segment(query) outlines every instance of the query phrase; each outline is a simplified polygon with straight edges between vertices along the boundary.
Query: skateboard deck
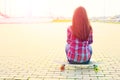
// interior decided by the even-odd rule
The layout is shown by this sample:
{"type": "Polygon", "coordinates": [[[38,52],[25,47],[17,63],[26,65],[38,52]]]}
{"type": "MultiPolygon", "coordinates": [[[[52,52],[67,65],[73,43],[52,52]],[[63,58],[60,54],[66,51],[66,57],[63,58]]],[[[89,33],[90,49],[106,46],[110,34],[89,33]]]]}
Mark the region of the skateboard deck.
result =
{"type": "Polygon", "coordinates": [[[70,64],[70,63],[65,61],[61,62],[60,61],[56,61],[56,63],[61,64],[60,69],[62,71],[64,71],[66,66],[79,66],[77,67],[81,66],[85,66],[92,67],[95,72],[98,72],[99,71],[99,67],[97,62],[93,61],[91,61],[87,64],[70,64]]]}

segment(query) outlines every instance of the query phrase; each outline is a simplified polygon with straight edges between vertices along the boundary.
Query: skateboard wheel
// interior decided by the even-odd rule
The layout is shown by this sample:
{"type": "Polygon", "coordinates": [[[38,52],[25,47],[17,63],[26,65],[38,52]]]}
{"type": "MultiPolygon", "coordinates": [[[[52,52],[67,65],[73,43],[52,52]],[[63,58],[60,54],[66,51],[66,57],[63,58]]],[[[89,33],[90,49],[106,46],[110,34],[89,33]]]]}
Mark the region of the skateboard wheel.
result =
{"type": "Polygon", "coordinates": [[[64,71],[65,69],[65,64],[63,64],[60,68],[61,71],[64,71]]]}
{"type": "Polygon", "coordinates": [[[99,70],[99,68],[97,67],[93,69],[96,71],[94,72],[98,72],[99,70]]]}

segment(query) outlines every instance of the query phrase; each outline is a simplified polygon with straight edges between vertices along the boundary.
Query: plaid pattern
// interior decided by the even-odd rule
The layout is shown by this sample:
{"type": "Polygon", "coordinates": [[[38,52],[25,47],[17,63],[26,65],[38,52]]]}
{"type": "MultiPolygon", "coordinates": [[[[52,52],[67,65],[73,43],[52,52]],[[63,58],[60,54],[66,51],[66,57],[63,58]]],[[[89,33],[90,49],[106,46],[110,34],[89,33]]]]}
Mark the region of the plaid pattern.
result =
{"type": "Polygon", "coordinates": [[[66,55],[67,53],[67,57],[69,61],[72,61],[76,62],[81,63],[85,62],[89,60],[91,56],[90,53],[89,46],[93,41],[92,31],[89,36],[88,41],[84,41],[84,42],[79,41],[76,37],[73,36],[69,28],[67,30],[67,44],[68,46],[67,51],[66,55]]]}

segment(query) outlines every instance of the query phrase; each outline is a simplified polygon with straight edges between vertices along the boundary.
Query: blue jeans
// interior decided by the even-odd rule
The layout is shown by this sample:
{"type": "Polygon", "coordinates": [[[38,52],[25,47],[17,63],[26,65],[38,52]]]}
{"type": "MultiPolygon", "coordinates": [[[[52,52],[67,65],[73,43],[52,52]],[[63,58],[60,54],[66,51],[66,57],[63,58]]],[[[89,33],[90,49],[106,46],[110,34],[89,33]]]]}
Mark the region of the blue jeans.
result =
{"type": "MultiPolygon", "coordinates": [[[[90,59],[87,61],[82,63],[76,62],[69,60],[68,60],[70,64],[89,64],[92,54],[92,48],[89,44],[90,55],[90,59]]],[[[66,55],[67,55],[69,47],[69,45],[67,44],[65,49],[66,55]]]]}

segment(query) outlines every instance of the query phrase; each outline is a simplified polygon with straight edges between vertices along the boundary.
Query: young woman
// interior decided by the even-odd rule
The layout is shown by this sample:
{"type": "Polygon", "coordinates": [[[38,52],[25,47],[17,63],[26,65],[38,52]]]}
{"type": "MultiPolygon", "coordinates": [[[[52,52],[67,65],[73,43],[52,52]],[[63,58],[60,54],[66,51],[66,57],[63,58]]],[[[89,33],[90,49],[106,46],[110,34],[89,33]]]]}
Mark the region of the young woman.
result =
{"type": "Polygon", "coordinates": [[[93,34],[92,28],[89,21],[86,11],[84,7],[80,6],[81,7],[78,7],[75,11],[73,15],[72,21],[72,25],[68,27],[67,32],[67,39],[66,52],[67,58],[69,62],[69,63],[74,64],[88,64],[91,58],[92,52],[92,47],[90,45],[93,41],[93,37],[92,32],[93,34]]]}

